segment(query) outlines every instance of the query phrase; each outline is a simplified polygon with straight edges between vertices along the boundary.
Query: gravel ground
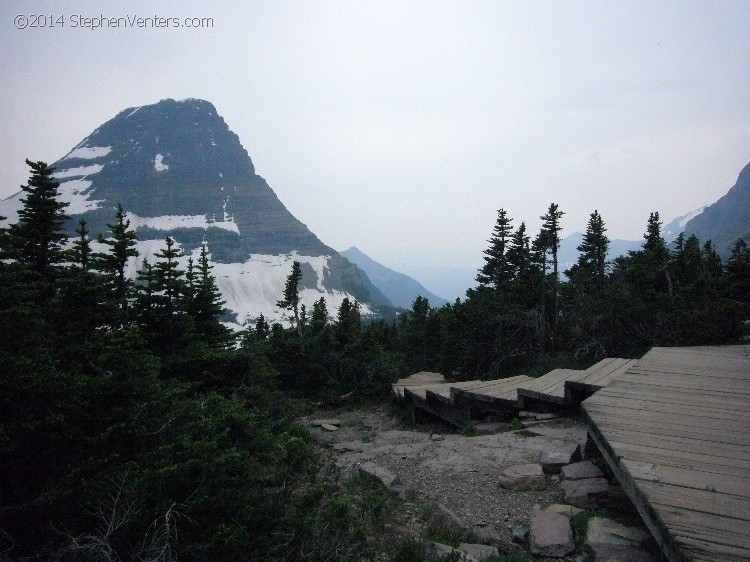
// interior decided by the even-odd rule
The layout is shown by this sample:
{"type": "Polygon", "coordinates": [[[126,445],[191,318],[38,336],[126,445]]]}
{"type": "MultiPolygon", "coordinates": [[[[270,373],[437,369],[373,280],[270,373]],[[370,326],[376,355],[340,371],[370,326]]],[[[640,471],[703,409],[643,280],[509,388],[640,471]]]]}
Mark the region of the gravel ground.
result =
{"type": "MultiPolygon", "coordinates": [[[[506,466],[537,462],[542,448],[570,441],[580,443],[582,452],[586,437],[586,426],[578,421],[563,418],[518,431],[507,430],[492,435],[474,436],[464,435],[445,425],[413,426],[400,422],[383,408],[375,407],[336,412],[320,412],[301,421],[309,425],[315,419],[338,419],[340,423],[338,431],[327,431],[316,426],[312,430],[323,447],[328,450],[345,475],[367,461],[374,462],[397,475],[406,491],[406,497],[391,515],[385,529],[393,535],[417,537],[424,537],[431,506],[436,502],[441,503],[465,521],[469,527],[491,527],[505,540],[511,542],[511,529],[517,522],[528,524],[534,509],[562,502],[563,494],[556,476],[547,477],[547,489],[540,491],[512,491],[501,488],[497,482],[498,473],[506,466]]],[[[567,560],[576,560],[572,554],[567,560]]]]}

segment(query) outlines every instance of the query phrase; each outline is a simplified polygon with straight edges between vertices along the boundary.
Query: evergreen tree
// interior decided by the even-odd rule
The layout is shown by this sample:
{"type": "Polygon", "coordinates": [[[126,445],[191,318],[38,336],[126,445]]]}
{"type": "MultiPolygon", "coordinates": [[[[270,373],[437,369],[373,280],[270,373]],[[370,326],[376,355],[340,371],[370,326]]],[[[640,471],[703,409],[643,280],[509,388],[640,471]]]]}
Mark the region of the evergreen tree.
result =
{"type": "Polygon", "coordinates": [[[155,288],[160,297],[158,301],[168,318],[178,312],[181,298],[184,288],[183,278],[185,274],[179,267],[179,259],[181,256],[181,252],[171,237],[165,239],[165,247],[154,255],[157,259],[154,268],[154,274],[155,288]]]}
{"type": "Polygon", "coordinates": [[[268,322],[261,313],[255,324],[255,330],[258,335],[260,339],[266,339],[270,334],[271,329],[268,322]]]}
{"type": "Polygon", "coordinates": [[[337,319],[337,329],[338,339],[341,344],[345,345],[354,341],[358,337],[361,326],[361,319],[360,306],[357,301],[351,302],[348,298],[344,298],[339,308],[337,319]]]}
{"type": "Polygon", "coordinates": [[[542,238],[546,245],[552,259],[552,273],[553,295],[554,308],[553,319],[553,327],[557,325],[559,314],[559,286],[558,263],[558,252],[560,245],[560,238],[559,234],[562,228],[560,224],[560,220],[564,214],[559,208],[557,204],[552,203],[549,208],[546,214],[540,217],[543,221],[542,228],[544,234],[542,238]]]}
{"type": "MultiPolygon", "coordinates": [[[[211,272],[213,268],[210,263],[206,246],[204,245],[201,249],[198,265],[198,271],[194,282],[192,312],[195,319],[197,331],[213,343],[222,346],[227,344],[230,335],[228,331],[220,322],[224,309],[225,302],[221,297],[221,293],[211,272]]],[[[188,286],[191,281],[188,277],[188,286]]]]}
{"type": "Polygon", "coordinates": [[[476,279],[482,286],[492,286],[497,290],[501,290],[510,279],[512,275],[508,262],[506,253],[512,232],[511,223],[512,219],[508,217],[507,212],[502,208],[498,210],[498,215],[491,238],[488,240],[489,246],[484,252],[484,259],[485,263],[477,274],[476,279]]]}
{"type": "Polygon", "coordinates": [[[596,209],[590,216],[585,234],[581,243],[577,248],[580,253],[577,264],[578,268],[578,272],[584,280],[594,281],[600,284],[604,281],[606,274],[606,259],[609,247],[609,239],[606,235],[606,230],[604,222],[596,209]]]}
{"type": "Polygon", "coordinates": [[[302,321],[300,319],[300,313],[299,309],[300,299],[299,290],[298,286],[302,277],[301,265],[298,261],[294,261],[292,265],[292,269],[286,281],[282,300],[277,301],[276,305],[283,309],[289,310],[293,312],[293,319],[294,327],[298,335],[301,345],[304,337],[302,321]]]}
{"type": "Polygon", "coordinates": [[[320,297],[320,299],[314,302],[310,322],[309,331],[311,335],[316,335],[322,332],[326,327],[328,323],[328,318],[329,316],[325,299],[324,297],[320,297]]]}
{"type": "Polygon", "coordinates": [[[78,238],[73,242],[72,247],[67,254],[68,260],[76,267],[83,271],[88,271],[90,267],[90,260],[92,255],[92,251],[90,243],[89,232],[85,219],[80,219],[78,228],[74,231],[78,234],[78,238]]]}
{"type": "Polygon", "coordinates": [[[130,221],[126,218],[122,205],[117,204],[116,220],[114,224],[106,224],[111,234],[107,239],[100,236],[99,242],[108,246],[108,252],[96,254],[97,268],[105,274],[111,298],[115,308],[119,324],[124,323],[128,304],[127,300],[133,284],[125,275],[128,259],[139,256],[136,247],[137,237],[135,231],[130,229],[130,221]]]}
{"type": "Polygon", "coordinates": [[[55,275],[55,269],[64,259],[63,247],[67,240],[63,227],[68,218],[64,211],[68,204],[58,201],[59,182],[53,177],[54,169],[43,162],[33,162],[27,159],[26,163],[31,169],[31,174],[27,185],[20,187],[27,194],[22,200],[23,207],[18,212],[19,221],[11,226],[10,231],[13,257],[21,264],[30,267],[47,287],[47,293],[55,275]]]}
{"type": "Polygon", "coordinates": [[[744,239],[738,239],[733,246],[725,267],[726,271],[730,297],[737,302],[745,304],[745,313],[750,312],[750,270],[750,245],[744,239]]]}
{"type": "Polygon", "coordinates": [[[527,278],[531,265],[531,252],[529,243],[530,239],[526,232],[526,227],[524,222],[522,222],[511,238],[507,253],[507,261],[517,281],[527,278]]]}

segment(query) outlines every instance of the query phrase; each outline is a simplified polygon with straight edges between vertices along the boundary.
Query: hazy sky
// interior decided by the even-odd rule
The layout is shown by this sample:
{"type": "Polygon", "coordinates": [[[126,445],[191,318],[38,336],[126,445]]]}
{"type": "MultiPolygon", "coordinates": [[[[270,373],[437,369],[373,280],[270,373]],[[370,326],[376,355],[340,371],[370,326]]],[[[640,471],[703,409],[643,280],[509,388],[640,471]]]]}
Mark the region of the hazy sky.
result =
{"type": "Polygon", "coordinates": [[[565,211],[564,234],[584,229],[589,213],[598,208],[613,238],[641,238],[649,211],[658,210],[665,222],[722,196],[750,158],[750,3],[743,1],[607,2],[544,1],[432,2],[284,1],[246,2],[54,2],[5,0],[0,4],[1,130],[0,198],[13,194],[28,176],[25,158],[55,162],[99,125],[126,107],[153,103],[161,99],[195,97],[211,101],[251,155],[258,173],[267,180],[289,210],[330,246],[342,250],[354,244],[379,261],[408,273],[412,266],[435,264],[477,268],[500,206],[536,233],[540,216],[553,201],[565,211]],[[214,26],[203,29],[85,29],[72,24],[99,17],[212,17],[214,26]],[[55,28],[17,29],[18,16],[42,15],[56,21],[55,28]]]}

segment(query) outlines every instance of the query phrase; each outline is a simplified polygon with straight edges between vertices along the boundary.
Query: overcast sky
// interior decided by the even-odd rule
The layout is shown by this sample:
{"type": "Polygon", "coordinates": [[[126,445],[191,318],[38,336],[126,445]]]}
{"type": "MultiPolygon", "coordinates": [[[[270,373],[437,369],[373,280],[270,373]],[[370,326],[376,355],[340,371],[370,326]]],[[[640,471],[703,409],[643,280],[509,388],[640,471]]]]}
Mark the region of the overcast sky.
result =
{"type": "Polygon", "coordinates": [[[421,264],[477,268],[500,206],[535,232],[549,203],[556,201],[564,212],[564,234],[584,229],[589,213],[598,208],[613,238],[641,238],[649,212],[656,209],[665,222],[719,198],[732,186],[750,156],[750,3],[743,1],[607,2],[543,1],[433,2],[281,1],[249,2],[56,2],[4,0],[1,5],[0,198],[14,193],[29,175],[23,159],[56,161],[95,128],[126,107],[197,96],[212,102],[250,154],[256,168],[291,212],[327,244],[342,251],[353,244],[384,264],[406,272],[421,264]],[[73,23],[99,17],[213,18],[213,25],[203,29],[73,29],[73,23]],[[20,16],[44,15],[56,21],[55,28],[18,29],[20,16]]]}

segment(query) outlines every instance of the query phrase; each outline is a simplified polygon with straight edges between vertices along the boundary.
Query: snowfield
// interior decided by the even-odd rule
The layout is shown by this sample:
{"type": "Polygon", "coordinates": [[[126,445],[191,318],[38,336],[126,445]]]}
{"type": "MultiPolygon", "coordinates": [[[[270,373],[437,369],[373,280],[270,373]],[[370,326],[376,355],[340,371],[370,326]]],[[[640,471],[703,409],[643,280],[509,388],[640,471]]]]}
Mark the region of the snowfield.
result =
{"type": "MultiPolygon", "coordinates": [[[[242,329],[245,324],[253,323],[262,314],[270,322],[279,322],[286,325],[291,319],[288,311],[280,309],[275,303],[283,297],[283,290],[288,276],[291,272],[293,260],[309,264],[317,275],[317,289],[300,289],[301,302],[310,312],[314,302],[324,296],[330,316],[335,316],[344,299],[348,298],[352,303],[356,300],[351,294],[334,290],[326,290],[323,286],[323,279],[331,256],[306,256],[293,252],[289,254],[273,255],[262,255],[254,254],[243,263],[212,263],[212,273],[216,279],[227,309],[237,315],[237,323],[227,323],[228,327],[237,330],[242,329]]],[[[166,247],[164,240],[137,241],[138,257],[129,260],[125,275],[134,280],[146,260],[153,265],[157,260],[156,255],[166,247]]],[[[187,269],[188,260],[191,256],[196,265],[200,256],[200,248],[196,248],[191,254],[183,256],[178,260],[183,271],[187,269]]],[[[373,314],[367,305],[360,303],[362,315],[373,314]]]]}
{"type": "Polygon", "coordinates": [[[70,159],[74,158],[85,159],[93,159],[105,156],[111,152],[112,148],[111,146],[105,147],[85,147],[79,146],[74,149],[62,159],[70,159]]]}

